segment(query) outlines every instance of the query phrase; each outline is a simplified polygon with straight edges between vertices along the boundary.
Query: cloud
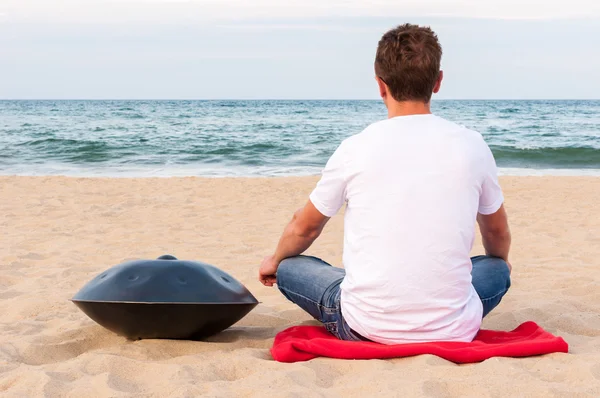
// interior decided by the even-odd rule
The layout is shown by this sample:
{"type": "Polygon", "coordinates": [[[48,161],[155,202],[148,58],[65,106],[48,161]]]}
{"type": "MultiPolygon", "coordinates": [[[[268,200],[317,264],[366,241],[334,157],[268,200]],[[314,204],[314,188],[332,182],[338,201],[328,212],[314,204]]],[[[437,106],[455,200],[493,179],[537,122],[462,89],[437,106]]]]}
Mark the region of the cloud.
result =
{"type": "Polygon", "coordinates": [[[287,0],[96,0],[86,0],[85,8],[81,6],[81,0],[3,0],[4,6],[16,20],[44,22],[71,23],[130,23],[134,22],[175,23],[210,21],[233,21],[257,19],[341,17],[397,17],[401,18],[443,16],[474,18],[509,19],[595,18],[600,17],[600,3],[596,0],[531,0],[527,1],[517,0],[379,0],[287,0]]]}
{"type": "MultiPolygon", "coordinates": [[[[139,15],[148,16],[148,5],[170,8],[156,20],[172,20],[176,7],[188,7],[195,2],[127,2],[143,11],[118,14],[127,23],[114,23],[115,18],[89,19],[100,23],[87,23],[80,11],[68,9],[68,24],[57,23],[63,15],[60,7],[40,23],[35,23],[35,9],[19,10],[23,23],[14,24],[16,8],[5,9],[6,0],[1,0],[0,12],[8,14],[7,21],[0,20],[0,76],[11,76],[0,84],[0,98],[378,98],[373,78],[373,59],[376,45],[382,31],[406,20],[431,24],[440,36],[444,50],[443,66],[446,77],[440,98],[596,98],[600,89],[600,57],[592,51],[600,34],[600,24],[597,19],[525,21],[457,18],[399,17],[334,17],[239,19],[216,20],[211,13],[208,21],[197,23],[142,23],[139,15]]],[[[193,21],[199,15],[191,15],[189,20],[179,15],[180,21],[193,21]]],[[[106,15],[113,9],[107,6],[106,15]]]]}
{"type": "Polygon", "coordinates": [[[274,30],[289,31],[317,31],[340,32],[373,32],[382,33],[386,27],[376,26],[371,27],[367,26],[358,26],[334,24],[320,24],[306,23],[285,24],[275,23],[271,24],[263,23],[239,23],[237,24],[224,24],[218,25],[215,27],[231,30],[260,31],[270,31],[274,30]]]}

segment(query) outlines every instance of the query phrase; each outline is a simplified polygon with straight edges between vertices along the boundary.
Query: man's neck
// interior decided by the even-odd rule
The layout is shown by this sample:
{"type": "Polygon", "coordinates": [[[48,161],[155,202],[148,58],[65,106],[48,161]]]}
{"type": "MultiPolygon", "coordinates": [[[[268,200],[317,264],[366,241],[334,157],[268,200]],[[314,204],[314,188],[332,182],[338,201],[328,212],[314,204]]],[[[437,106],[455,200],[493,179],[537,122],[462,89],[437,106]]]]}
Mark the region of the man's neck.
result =
{"type": "Polygon", "coordinates": [[[431,114],[430,103],[426,103],[415,101],[404,101],[400,102],[396,101],[392,101],[392,102],[388,104],[388,118],[391,118],[401,116],[431,114]]]}

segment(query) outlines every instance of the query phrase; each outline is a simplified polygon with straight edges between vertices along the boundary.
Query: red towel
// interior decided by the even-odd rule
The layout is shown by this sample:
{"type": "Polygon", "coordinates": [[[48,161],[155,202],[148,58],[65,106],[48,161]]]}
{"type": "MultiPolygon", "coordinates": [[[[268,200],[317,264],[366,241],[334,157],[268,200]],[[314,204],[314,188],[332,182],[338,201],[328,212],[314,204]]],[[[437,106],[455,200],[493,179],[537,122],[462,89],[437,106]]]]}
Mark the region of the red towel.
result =
{"type": "Polygon", "coordinates": [[[432,354],[456,363],[468,363],[479,362],[492,357],[522,357],[546,354],[556,352],[568,353],[568,345],[562,338],[545,331],[534,322],[525,322],[511,332],[482,330],[478,333],[473,342],[445,342],[413,343],[394,345],[386,345],[365,341],[355,342],[339,340],[327,332],[324,327],[316,326],[298,326],[289,328],[277,334],[271,352],[274,359],[280,362],[293,362],[310,360],[319,356],[344,359],[382,359],[412,356],[426,354],[432,354]]]}

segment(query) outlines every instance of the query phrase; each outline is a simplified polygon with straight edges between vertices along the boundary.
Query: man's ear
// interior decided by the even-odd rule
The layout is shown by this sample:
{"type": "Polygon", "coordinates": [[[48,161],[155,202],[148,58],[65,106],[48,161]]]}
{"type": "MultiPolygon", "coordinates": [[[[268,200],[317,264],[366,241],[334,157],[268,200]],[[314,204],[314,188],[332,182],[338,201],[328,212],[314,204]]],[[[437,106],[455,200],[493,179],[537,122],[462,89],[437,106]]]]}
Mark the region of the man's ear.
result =
{"type": "Polygon", "coordinates": [[[379,90],[380,96],[384,101],[386,100],[388,93],[388,88],[387,86],[380,77],[376,76],[375,78],[377,82],[379,90]]]}
{"type": "Polygon", "coordinates": [[[439,74],[439,76],[434,87],[433,92],[434,93],[438,93],[441,87],[442,82],[443,78],[443,71],[440,71],[439,74]]]}

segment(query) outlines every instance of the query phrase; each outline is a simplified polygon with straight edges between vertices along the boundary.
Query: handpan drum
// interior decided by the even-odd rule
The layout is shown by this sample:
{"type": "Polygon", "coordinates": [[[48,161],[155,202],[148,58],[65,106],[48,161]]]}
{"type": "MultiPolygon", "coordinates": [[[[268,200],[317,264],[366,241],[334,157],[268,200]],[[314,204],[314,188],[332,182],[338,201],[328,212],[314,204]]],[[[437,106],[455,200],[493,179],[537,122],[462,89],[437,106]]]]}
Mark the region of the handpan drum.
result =
{"type": "Polygon", "coordinates": [[[133,340],[158,338],[175,339],[202,339],[218,333],[236,323],[251,311],[259,303],[247,288],[230,275],[215,267],[201,262],[177,260],[174,256],[166,255],[154,260],[137,260],[115,266],[101,273],[85,285],[71,300],[94,321],[112,331],[133,340]]]}

